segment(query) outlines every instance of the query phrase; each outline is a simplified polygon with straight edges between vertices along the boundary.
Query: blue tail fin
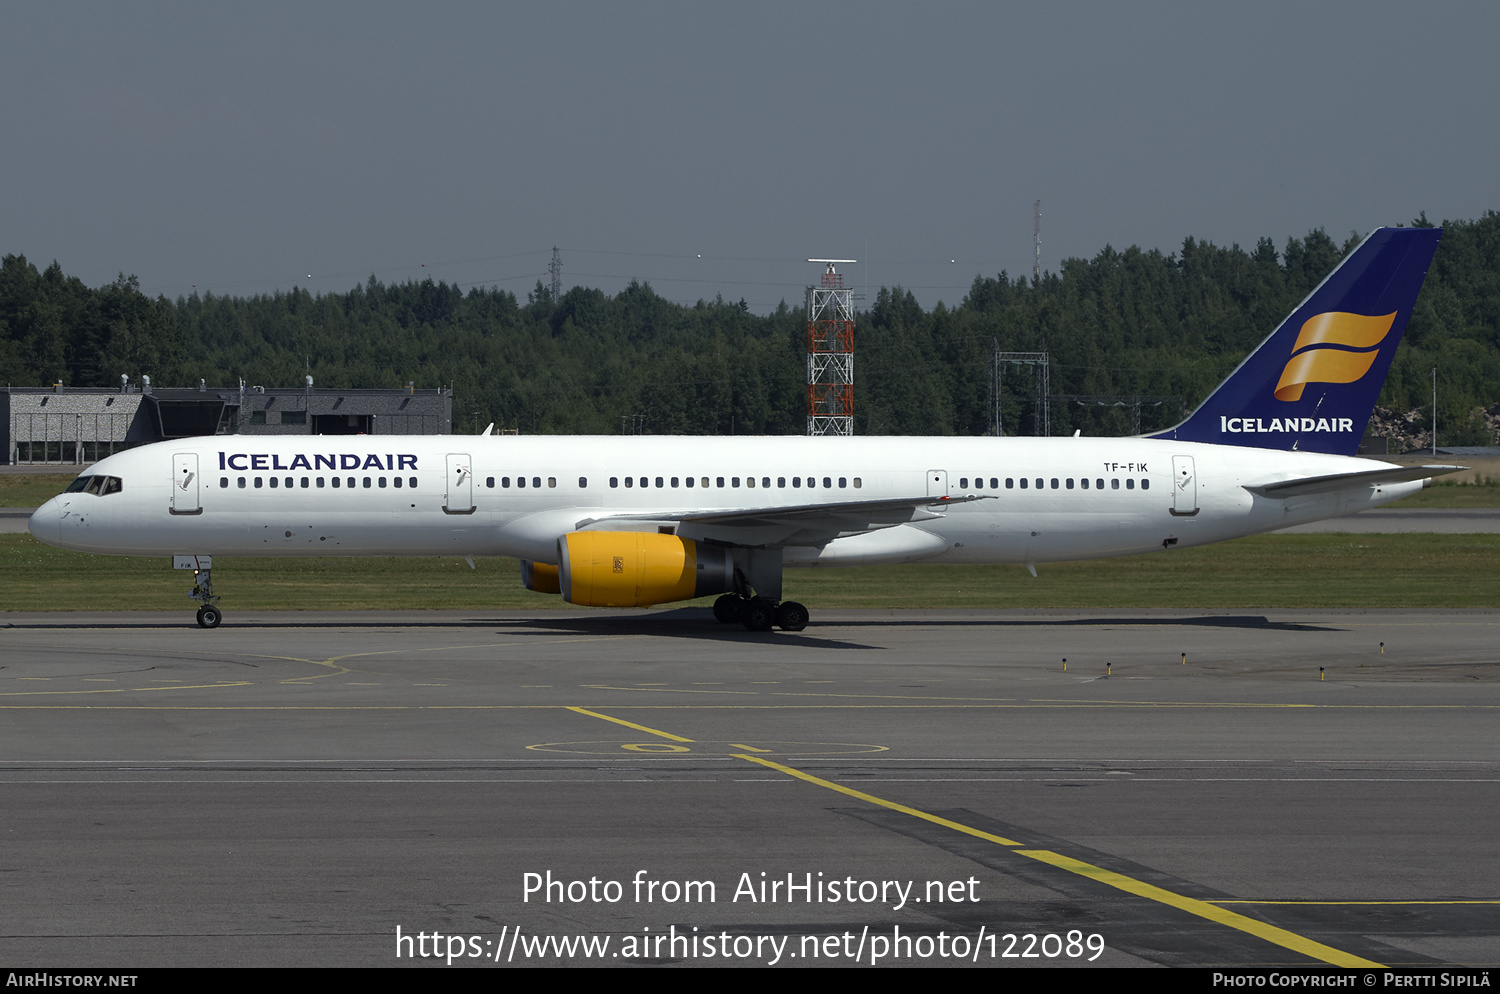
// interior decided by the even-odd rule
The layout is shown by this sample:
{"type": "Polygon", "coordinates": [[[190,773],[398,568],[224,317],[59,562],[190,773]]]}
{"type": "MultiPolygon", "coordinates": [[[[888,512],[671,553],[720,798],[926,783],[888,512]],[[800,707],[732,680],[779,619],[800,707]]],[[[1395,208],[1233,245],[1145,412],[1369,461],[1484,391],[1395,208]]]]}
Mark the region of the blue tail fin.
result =
{"type": "Polygon", "coordinates": [[[1442,233],[1436,228],[1380,228],[1371,233],[1181,425],[1149,437],[1197,442],[1355,455],[1442,233]]]}

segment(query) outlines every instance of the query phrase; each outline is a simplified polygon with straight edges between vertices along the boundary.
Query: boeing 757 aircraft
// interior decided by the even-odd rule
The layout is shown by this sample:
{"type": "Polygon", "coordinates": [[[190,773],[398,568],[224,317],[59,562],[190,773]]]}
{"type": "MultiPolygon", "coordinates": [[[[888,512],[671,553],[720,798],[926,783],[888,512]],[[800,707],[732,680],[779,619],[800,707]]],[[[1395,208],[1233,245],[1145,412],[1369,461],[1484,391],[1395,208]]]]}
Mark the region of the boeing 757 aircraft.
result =
{"type": "Polygon", "coordinates": [[[1181,425],[1155,435],[1131,438],[866,437],[216,436],[150,444],[103,459],[30,517],[30,532],[43,542],[68,549],[113,555],[194,557],[199,624],[212,629],[222,620],[211,578],[212,556],[510,556],[520,558],[525,585],[583,606],[643,606],[718,594],[714,615],[752,630],[802,630],[808,609],[782,598],[783,569],[911,562],[1027,564],[1121,556],[1204,544],[1353,512],[1395,500],[1460,467],[1404,467],[1354,456],[1437,245],[1440,229],[1376,229],[1181,425]]]}

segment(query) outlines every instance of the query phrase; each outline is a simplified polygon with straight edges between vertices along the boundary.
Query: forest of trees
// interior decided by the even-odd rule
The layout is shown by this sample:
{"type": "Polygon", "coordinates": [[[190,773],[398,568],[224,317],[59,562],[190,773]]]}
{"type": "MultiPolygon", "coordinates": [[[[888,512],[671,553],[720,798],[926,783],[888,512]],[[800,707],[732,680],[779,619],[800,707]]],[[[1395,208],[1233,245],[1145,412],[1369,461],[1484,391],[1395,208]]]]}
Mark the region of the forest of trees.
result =
{"type": "MultiPolygon", "coordinates": [[[[805,425],[805,311],[799,298],[762,317],[721,298],[683,307],[638,282],[613,297],[579,285],[554,300],[540,282],[524,303],[508,291],[425,281],[386,285],[374,279],[345,293],[312,295],[299,289],[245,298],[212,295],[148,299],[131,276],[93,290],[54,263],[40,271],[22,255],[0,260],[0,379],[15,385],[107,386],[147,373],[157,385],[297,384],[309,372],[322,387],[453,386],[455,431],[492,422],[527,433],[618,433],[626,416],[648,433],[801,434],[805,425]]],[[[1204,397],[1353,247],[1318,230],[1281,248],[1264,238],[1251,251],[1187,239],[1177,254],[1106,247],[1090,260],[1072,258],[1040,279],[978,276],[960,305],[925,310],[901,287],[881,288],[855,325],[855,430],[861,434],[983,434],[989,426],[991,349],[1049,352],[1052,394],[1181,397],[1140,409],[1142,430],[1168,426],[1204,397]]],[[[1400,412],[1429,405],[1432,367],[1438,370],[1440,422],[1444,444],[1495,444],[1483,411],[1500,403],[1500,214],[1491,211],[1474,221],[1443,221],[1446,230],[1380,402],[1400,412]]],[[[1052,433],[1128,434],[1133,426],[1127,409],[1054,401],[1052,433]]],[[[1004,421],[1008,435],[1033,432],[1031,370],[1014,366],[1004,374],[1004,421]]]]}

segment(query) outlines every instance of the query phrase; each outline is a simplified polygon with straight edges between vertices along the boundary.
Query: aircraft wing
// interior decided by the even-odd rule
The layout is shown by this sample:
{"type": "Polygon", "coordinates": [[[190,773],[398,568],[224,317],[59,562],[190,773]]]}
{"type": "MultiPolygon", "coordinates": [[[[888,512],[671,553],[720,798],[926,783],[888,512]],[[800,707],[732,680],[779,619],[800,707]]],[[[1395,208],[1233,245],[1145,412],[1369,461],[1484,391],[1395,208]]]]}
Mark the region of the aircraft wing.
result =
{"type": "Polygon", "coordinates": [[[964,496],[929,496],[732,509],[690,509],[677,511],[639,512],[600,516],[578,524],[580,528],[617,528],[635,523],[679,522],[679,533],[731,544],[759,546],[820,543],[839,537],[942,516],[943,511],[952,505],[995,498],[988,496],[968,495],[964,496]]]}
{"type": "Polygon", "coordinates": [[[1333,492],[1357,487],[1409,481],[1463,471],[1469,467],[1441,465],[1426,465],[1411,467],[1391,467],[1375,470],[1293,479],[1257,485],[1246,485],[1244,489],[1258,495],[1270,498],[1284,498],[1333,492]]]}

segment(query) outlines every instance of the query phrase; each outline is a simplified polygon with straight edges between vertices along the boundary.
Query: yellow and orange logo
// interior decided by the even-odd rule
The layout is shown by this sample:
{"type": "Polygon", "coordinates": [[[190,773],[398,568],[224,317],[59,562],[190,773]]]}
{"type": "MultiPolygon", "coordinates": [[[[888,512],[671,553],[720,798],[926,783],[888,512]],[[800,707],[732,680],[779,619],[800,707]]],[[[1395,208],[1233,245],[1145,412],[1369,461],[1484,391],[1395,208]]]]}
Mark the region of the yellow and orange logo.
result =
{"type": "Polygon", "coordinates": [[[1367,316],[1344,312],[1326,312],[1313,316],[1304,323],[1295,344],[1292,357],[1285,366],[1274,392],[1276,399],[1289,402],[1300,400],[1305,386],[1311,382],[1350,383],[1359,380],[1370,370],[1379,351],[1379,346],[1393,325],[1397,312],[1378,316],[1367,316]]]}

